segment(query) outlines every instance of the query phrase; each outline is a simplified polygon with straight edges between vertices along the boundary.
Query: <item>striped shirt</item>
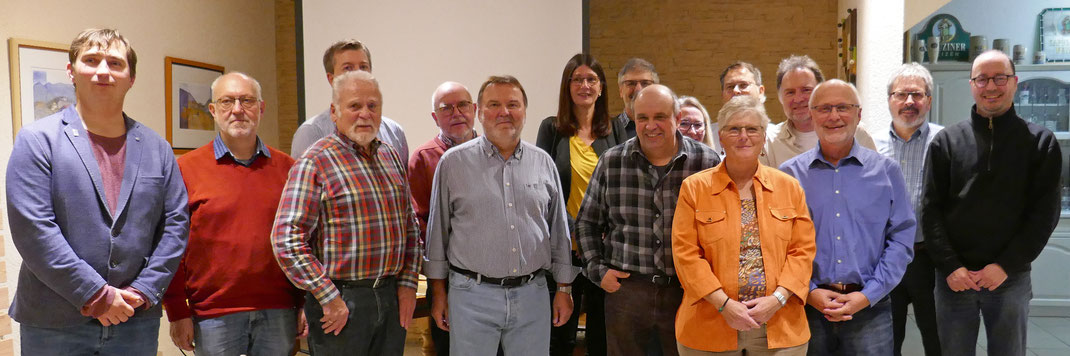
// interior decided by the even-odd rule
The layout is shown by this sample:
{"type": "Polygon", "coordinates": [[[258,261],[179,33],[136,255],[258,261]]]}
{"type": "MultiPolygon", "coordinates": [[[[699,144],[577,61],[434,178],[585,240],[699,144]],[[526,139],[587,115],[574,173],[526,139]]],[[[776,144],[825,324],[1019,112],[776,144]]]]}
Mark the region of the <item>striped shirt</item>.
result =
{"type": "MultiPolygon", "coordinates": [[[[913,210],[920,222],[921,201],[920,197],[924,180],[924,167],[926,153],[930,144],[938,132],[942,130],[944,126],[926,122],[920,126],[906,141],[896,133],[892,127],[873,137],[878,152],[900,164],[913,210]]],[[[915,243],[924,241],[922,229],[918,228],[916,233],[915,243]]]]}
{"type": "Polygon", "coordinates": [[[424,273],[430,279],[445,279],[451,265],[495,278],[521,276],[549,269],[557,283],[571,283],[578,272],[571,264],[571,244],[559,176],[549,155],[534,145],[521,141],[508,159],[503,159],[498,149],[485,136],[468,141],[445,152],[438,165],[433,182],[427,237],[427,257],[424,273]]]}
{"type": "Polygon", "coordinates": [[[277,260],[293,284],[311,293],[323,305],[340,294],[331,280],[358,280],[397,275],[399,285],[415,288],[420,265],[419,228],[411,203],[404,165],[396,152],[376,139],[369,150],[360,149],[353,141],[337,132],[316,142],[291,169],[276,216],[272,236],[272,242],[277,260]]]}
{"type": "Polygon", "coordinates": [[[642,274],[675,275],[671,244],[672,222],[681,184],[685,178],[702,170],[716,166],[720,161],[719,156],[713,149],[697,141],[684,139],[677,131],[678,151],[669,164],[668,173],[659,177],[656,167],[650,163],[641,149],[637,137],[606,151],[600,158],[590,181],[577,221],[577,237],[586,265],[587,277],[597,286],[609,268],[642,274]]]}
{"type": "Polygon", "coordinates": [[[245,167],[249,167],[255,161],[257,157],[261,155],[267,158],[270,158],[270,152],[266,145],[257,136],[256,146],[256,150],[250,158],[246,160],[238,160],[233,154],[229,148],[227,147],[220,134],[217,133],[217,137],[213,140],[212,144],[214,156],[217,161],[226,155],[230,155],[235,162],[245,167]]]}

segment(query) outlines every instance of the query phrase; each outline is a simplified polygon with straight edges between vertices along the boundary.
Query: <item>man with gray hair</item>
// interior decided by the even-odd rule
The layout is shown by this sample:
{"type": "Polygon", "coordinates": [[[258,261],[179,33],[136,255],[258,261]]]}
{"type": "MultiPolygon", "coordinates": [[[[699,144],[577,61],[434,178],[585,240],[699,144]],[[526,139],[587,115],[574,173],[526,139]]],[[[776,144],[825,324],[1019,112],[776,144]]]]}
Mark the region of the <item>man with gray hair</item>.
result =
{"type": "MultiPolygon", "coordinates": [[[[810,97],[816,86],[824,80],[823,74],[816,62],[809,57],[793,55],[781,61],[777,71],[777,83],[778,98],[782,105],[787,120],[776,125],[767,131],[767,138],[764,155],[760,157],[760,163],[776,168],[791,158],[817,147],[818,140],[810,109],[810,97]]],[[[875,149],[872,139],[864,130],[860,129],[854,134],[859,144],[868,149],[875,149]]]]}
{"type": "MultiPolygon", "coordinates": [[[[371,54],[367,46],[359,41],[352,39],[336,41],[324,52],[323,63],[328,83],[333,83],[334,78],[346,72],[355,70],[372,72],[371,54]]],[[[330,115],[330,110],[325,110],[301,124],[295,132],[292,140],[290,153],[295,159],[300,158],[307,148],[320,139],[336,132],[336,126],[330,115]]],[[[405,134],[399,123],[382,115],[378,136],[381,141],[390,145],[397,151],[403,160],[407,160],[409,153],[405,134]]]]}
{"type": "Polygon", "coordinates": [[[288,279],[275,261],[269,241],[276,209],[293,160],[290,156],[266,145],[258,138],[257,131],[265,105],[261,98],[261,86],[254,78],[239,72],[231,72],[217,78],[212,84],[212,100],[208,107],[219,129],[215,140],[180,157],[178,161],[190,198],[190,239],[185,255],[164,296],[163,302],[170,321],[171,340],[180,348],[201,355],[291,355],[298,333],[304,332],[304,318],[299,318],[302,294],[288,279]]]}
{"type": "Polygon", "coordinates": [[[272,242],[278,263],[294,285],[308,292],[304,308],[309,324],[309,347],[313,355],[403,355],[406,331],[415,309],[417,277],[421,263],[418,235],[419,225],[412,209],[404,162],[395,150],[377,138],[383,102],[378,82],[366,71],[351,71],[334,78],[331,117],[337,127],[335,133],[314,143],[290,170],[275,219],[272,242]]]}
{"type": "Polygon", "coordinates": [[[855,135],[861,116],[860,100],[855,86],[835,78],[815,87],[810,102],[812,123],[820,142],[813,148],[785,162],[780,169],[798,179],[805,193],[815,226],[817,251],[814,260],[806,311],[811,333],[808,353],[818,355],[891,355],[893,350],[891,303],[887,295],[899,282],[912,255],[916,221],[910,205],[902,174],[896,162],[860,145],[855,135]]]}
{"type": "Polygon", "coordinates": [[[616,117],[615,125],[622,125],[625,129],[629,138],[636,137],[636,125],[634,121],[634,107],[633,102],[636,94],[644,88],[660,82],[658,74],[653,64],[642,58],[632,57],[622,67],[618,74],[618,81],[619,93],[624,105],[624,111],[616,117]]]}
{"type": "MultiPolygon", "coordinates": [[[[924,177],[924,161],[930,142],[943,127],[927,121],[932,102],[933,82],[930,72],[919,63],[909,63],[901,66],[894,71],[888,83],[888,105],[892,120],[889,129],[880,131],[873,136],[878,152],[900,164],[912,206],[916,217],[920,217],[921,208],[920,199],[924,177]]],[[[934,264],[925,247],[925,240],[921,229],[917,229],[914,242],[915,257],[907,267],[902,281],[891,293],[895,355],[900,355],[905,335],[908,305],[914,304],[914,317],[921,334],[926,355],[941,355],[937,327],[937,321],[933,291],[936,283],[934,264]]]]}
{"type": "Polygon", "coordinates": [[[592,176],[576,222],[576,234],[589,279],[606,291],[605,302],[607,353],[611,355],[644,355],[651,341],[657,340],[663,355],[678,355],[675,337],[675,316],[684,294],[674,268],[671,241],[672,222],[682,180],[692,174],[717,165],[721,159],[712,148],[694,140],[685,140],[678,130],[680,106],[675,93],[666,86],[655,84],[638,91],[633,106],[638,136],[608,150],[600,157],[592,176]]]}

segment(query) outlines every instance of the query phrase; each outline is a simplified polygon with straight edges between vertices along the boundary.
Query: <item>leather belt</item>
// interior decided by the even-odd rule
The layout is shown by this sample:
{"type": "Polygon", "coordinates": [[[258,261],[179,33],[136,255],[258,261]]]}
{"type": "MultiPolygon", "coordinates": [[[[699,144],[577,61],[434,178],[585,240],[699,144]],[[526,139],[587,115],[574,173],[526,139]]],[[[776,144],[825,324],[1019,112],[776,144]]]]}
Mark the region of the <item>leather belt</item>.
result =
{"type": "Polygon", "coordinates": [[[650,275],[631,273],[627,280],[648,282],[660,287],[671,286],[678,286],[680,285],[678,277],[656,274],[650,275]]]}
{"type": "Polygon", "coordinates": [[[394,281],[395,276],[383,276],[372,279],[350,280],[332,280],[336,287],[343,288],[362,288],[369,287],[375,289],[386,285],[390,282],[394,281]]]}
{"type": "Polygon", "coordinates": [[[853,292],[861,291],[863,288],[863,286],[859,284],[849,284],[837,283],[835,284],[824,284],[817,286],[820,288],[830,290],[841,294],[845,294],[853,292]]]}
{"type": "Polygon", "coordinates": [[[481,274],[454,266],[450,265],[450,270],[475,279],[477,283],[485,283],[497,285],[505,287],[515,287],[523,285],[542,275],[542,270],[539,270],[528,275],[498,278],[485,276],[481,274]]]}

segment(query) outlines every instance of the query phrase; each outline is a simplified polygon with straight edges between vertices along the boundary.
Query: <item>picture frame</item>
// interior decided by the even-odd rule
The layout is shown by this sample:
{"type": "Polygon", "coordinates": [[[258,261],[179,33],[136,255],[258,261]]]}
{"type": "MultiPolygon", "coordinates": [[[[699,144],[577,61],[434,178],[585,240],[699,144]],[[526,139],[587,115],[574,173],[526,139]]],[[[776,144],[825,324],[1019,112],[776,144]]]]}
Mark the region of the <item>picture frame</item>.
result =
{"type": "Polygon", "coordinates": [[[10,38],[8,42],[9,46],[13,133],[17,134],[21,127],[57,112],[75,103],[74,85],[67,73],[67,66],[69,62],[69,45],[21,38],[10,38]]]}
{"type": "Polygon", "coordinates": [[[208,108],[211,99],[211,84],[214,79],[225,72],[222,66],[168,56],[165,60],[165,92],[166,110],[165,137],[176,154],[185,153],[211,142],[215,137],[215,123],[208,108]]]}

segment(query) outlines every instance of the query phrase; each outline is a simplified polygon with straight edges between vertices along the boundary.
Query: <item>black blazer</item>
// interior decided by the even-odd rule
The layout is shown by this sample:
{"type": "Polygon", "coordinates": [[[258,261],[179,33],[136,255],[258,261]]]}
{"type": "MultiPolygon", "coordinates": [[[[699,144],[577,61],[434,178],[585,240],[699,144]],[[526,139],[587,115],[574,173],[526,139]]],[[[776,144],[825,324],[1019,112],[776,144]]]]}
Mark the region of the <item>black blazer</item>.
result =
{"type": "MultiPolygon", "coordinates": [[[[536,141],[536,146],[547,152],[554,161],[560,178],[564,200],[568,202],[571,184],[571,169],[570,160],[569,137],[561,136],[554,123],[555,117],[551,116],[541,122],[536,141]]],[[[591,145],[599,157],[608,149],[624,142],[629,138],[624,128],[616,120],[611,118],[612,129],[610,135],[595,139],[591,145]]],[[[573,218],[569,217],[570,224],[573,218]]]]}

